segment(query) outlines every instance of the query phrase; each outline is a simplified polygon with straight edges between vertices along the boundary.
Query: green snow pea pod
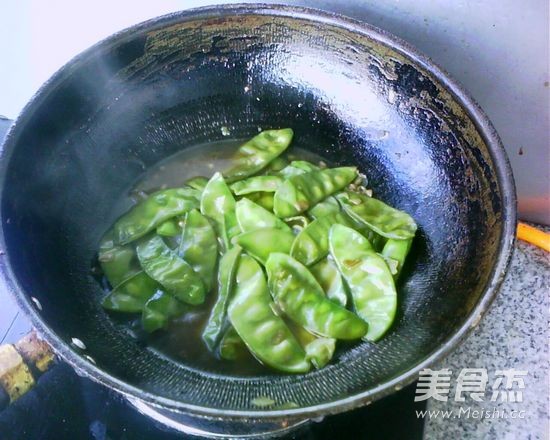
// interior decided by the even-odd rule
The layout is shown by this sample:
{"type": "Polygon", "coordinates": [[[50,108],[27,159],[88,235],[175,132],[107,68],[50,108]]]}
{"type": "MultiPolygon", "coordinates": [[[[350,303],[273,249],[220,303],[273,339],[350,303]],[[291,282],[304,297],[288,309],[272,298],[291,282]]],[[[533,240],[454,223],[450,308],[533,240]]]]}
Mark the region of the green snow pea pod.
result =
{"type": "Polygon", "coordinates": [[[403,240],[413,238],[416,232],[417,226],[414,220],[406,213],[391,207],[381,201],[363,194],[347,192],[344,192],[337,197],[342,202],[342,206],[348,215],[358,222],[362,223],[383,237],[403,240]]]}
{"type": "Polygon", "coordinates": [[[310,361],[316,369],[322,368],[328,364],[332,358],[335,350],[336,340],[332,338],[316,338],[305,346],[306,355],[306,359],[310,361]]]}
{"type": "Polygon", "coordinates": [[[222,359],[234,361],[247,356],[250,354],[245,344],[234,328],[235,327],[230,326],[224,334],[220,342],[219,350],[219,354],[222,359]]]}
{"type": "Polygon", "coordinates": [[[200,191],[202,194],[202,192],[206,186],[209,180],[209,179],[203,176],[196,176],[185,181],[185,185],[200,191]]]}
{"type": "Polygon", "coordinates": [[[274,201],[274,193],[260,192],[256,192],[258,193],[253,193],[247,194],[246,198],[261,206],[265,209],[269,211],[273,211],[274,201]]]}
{"type": "Polygon", "coordinates": [[[306,352],[306,359],[311,362],[316,369],[320,369],[330,362],[334,352],[336,340],[331,338],[320,338],[314,335],[301,326],[288,319],[286,322],[289,328],[306,352]]]}
{"type": "Polygon", "coordinates": [[[104,274],[112,287],[117,286],[133,274],[137,273],[140,270],[137,264],[135,252],[132,246],[128,245],[119,246],[114,243],[112,230],[109,230],[101,240],[98,256],[98,260],[102,269],[104,274]]]}
{"type": "Polygon", "coordinates": [[[317,219],[313,221],[298,234],[293,242],[290,254],[293,258],[306,265],[310,265],[324,258],[329,253],[328,237],[328,233],[332,225],[336,223],[341,223],[349,225],[350,223],[346,216],[341,212],[337,212],[317,219]]]}
{"type": "Polygon", "coordinates": [[[399,262],[391,257],[387,257],[381,254],[382,253],[377,253],[379,256],[383,258],[387,265],[395,281],[398,272],[398,268],[399,262]]]}
{"type": "Polygon", "coordinates": [[[357,171],[355,167],[342,167],[337,168],[317,170],[289,177],[276,191],[274,197],[274,213],[278,216],[284,218],[296,215],[309,209],[322,200],[345,187],[351,181],[356,177],[357,171]]]}
{"type": "Polygon", "coordinates": [[[114,224],[114,234],[115,242],[119,244],[126,244],[137,239],[142,237],[165,221],[175,216],[183,214],[192,209],[198,208],[199,204],[200,192],[192,188],[173,188],[156,192],[132,207],[128,212],[120,217],[114,224]]]}
{"type": "Polygon", "coordinates": [[[388,239],[383,248],[381,253],[383,257],[394,259],[397,263],[396,271],[394,275],[394,279],[398,278],[406,258],[410,250],[412,243],[413,239],[399,240],[392,239],[388,239]]]}
{"type": "Polygon", "coordinates": [[[275,228],[291,232],[290,227],[282,220],[270,212],[259,205],[245,198],[243,198],[236,203],[236,215],[238,223],[242,232],[247,232],[264,228],[275,228]]]}
{"type": "Polygon", "coordinates": [[[289,165],[284,168],[278,172],[278,175],[282,176],[284,178],[289,178],[293,176],[304,174],[305,172],[307,172],[300,168],[292,166],[293,165],[289,165]]]}
{"type": "Polygon", "coordinates": [[[242,247],[246,252],[263,264],[266,262],[270,254],[274,252],[289,253],[294,239],[294,234],[290,231],[274,228],[264,228],[255,230],[241,234],[234,239],[235,243],[242,247]]]}
{"type": "Polygon", "coordinates": [[[321,168],[307,161],[300,161],[294,160],[288,165],[279,171],[279,175],[285,178],[288,178],[297,175],[304,174],[311,171],[319,170],[321,168]]]}
{"type": "Polygon", "coordinates": [[[265,266],[267,271],[269,288],[274,299],[287,316],[314,334],[331,338],[350,340],[360,338],[367,333],[368,325],[358,316],[327,298],[322,288],[306,267],[290,256],[280,253],[272,253],[269,257],[265,266]]]}
{"type": "Polygon", "coordinates": [[[293,130],[289,128],[276,130],[267,130],[260,133],[239,147],[234,159],[235,165],[223,173],[228,182],[233,182],[255,174],[266,167],[273,160],[284,152],[291,142],[293,135],[293,130]]]}
{"type": "Polygon", "coordinates": [[[233,289],[235,274],[239,259],[242,250],[239,246],[235,246],[222,256],[218,270],[218,297],[212,309],[207,323],[202,334],[202,339],[210,350],[213,351],[227,325],[227,307],[230,295],[233,289]]]}
{"type": "Polygon", "coordinates": [[[112,311],[132,313],[137,312],[141,312],[147,301],[149,300],[159,287],[158,283],[153,280],[142,271],[139,271],[123,281],[110,291],[110,293],[102,300],[102,306],[107,309],[112,311]]]}
{"type": "Polygon", "coordinates": [[[177,217],[165,221],[158,226],[157,226],[156,230],[156,234],[168,237],[175,237],[180,235],[182,230],[180,225],[181,219],[177,217]]]}
{"type": "Polygon", "coordinates": [[[149,333],[159,329],[163,328],[168,324],[170,320],[174,319],[182,315],[186,312],[188,307],[186,305],[167,293],[161,290],[157,290],[155,294],[149,299],[143,308],[142,315],[142,325],[145,331],[149,333]]]}
{"type": "Polygon", "coordinates": [[[230,185],[230,188],[235,195],[243,195],[256,192],[275,192],[285,179],[279,176],[263,175],[265,176],[256,176],[248,178],[244,180],[238,181],[230,185]]]}
{"type": "Polygon", "coordinates": [[[202,214],[212,219],[214,224],[217,235],[221,237],[225,250],[229,249],[231,239],[240,232],[235,213],[235,207],[236,203],[234,198],[222,175],[217,172],[211,178],[203,191],[200,203],[200,209],[202,214]]]}
{"type": "Polygon", "coordinates": [[[154,293],[160,286],[140,269],[134,248],[130,245],[125,245],[119,246],[114,244],[112,230],[109,230],[101,241],[98,259],[104,273],[112,288],[108,295],[102,300],[102,306],[107,309],[112,311],[132,313],[141,311],[145,303],[154,293]]]}
{"type": "Polygon", "coordinates": [[[178,254],[184,261],[190,265],[203,281],[206,292],[211,291],[217,259],[217,239],[214,231],[208,219],[195,209],[186,214],[184,225],[181,235],[181,240],[179,245],[178,254]]]}
{"type": "Polygon", "coordinates": [[[388,330],[394,319],[397,306],[397,295],[393,278],[385,261],[374,251],[366,238],[353,229],[340,225],[334,225],[329,232],[330,251],[340,271],[344,277],[350,289],[356,313],[368,322],[369,330],[365,337],[368,341],[376,341],[388,330]]]}
{"type": "Polygon", "coordinates": [[[353,222],[356,224],[354,228],[367,238],[373,247],[377,252],[381,252],[385,243],[387,239],[366,226],[357,222],[353,222]]]}
{"type": "MultiPolygon", "coordinates": [[[[284,321],[292,333],[303,348],[316,339],[318,338],[316,336],[297,323],[286,317],[283,317],[284,321]]],[[[281,316],[283,312],[277,309],[275,313],[281,316]]]]}
{"type": "Polygon", "coordinates": [[[294,167],[295,168],[303,170],[305,174],[305,172],[309,172],[318,170],[322,169],[320,167],[308,161],[304,160],[294,160],[290,162],[290,166],[294,167]]]}
{"type": "Polygon", "coordinates": [[[342,224],[348,226],[354,229],[366,238],[374,250],[378,253],[383,248],[384,244],[387,239],[380,235],[375,232],[363,223],[357,221],[353,218],[348,215],[346,211],[342,211],[346,214],[345,215],[349,222],[347,224],[343,222],[339,224],[342,224]]]}
{"type": "Polygon", "coordinates": [[[183,302],[194,305],[203,303],[205,296],[205,287],[200,277],[193,271],[192,267],[181,258],[165,244],[161,237],[155,236],[138,244],[136,249],[138,258],[144,271],[164,288],[168,294],[183,302]]]}
{"type": "Polygon", "coordinates": [[[334,214],[340,212],[341,210],[340,204],[334,196],[329,196],[324,200],[318,203],[312,207],[308,210],[308,215],[314,219],[320,218],[330,214],[334,214]]]}
{"type": "Polygon", "coordinates": [[[344,282],[338,269],[332,258],[326,257],[313,265],[309,268],[312,274],[323,289],[327,297],[331,300],[344,307],[347,305],[347,298],[348,298],[344,282]]]}
{"type": "Polygon", "coordinates": [[[263,170],[263,174],[269,175],[270,174],[275,174],[282,170],[284,168],[289,164],[288,160],[284,157],[282,156],[278,156],[269,163],[263,170]]]}
{"type": "Polygon", "coordinates": [[[292,373],[303,373],[309,370],[310,366],[305,357],[305,353],[281,317],[275,314],[271,305],[272,301],[262,269],[255,260],[246,255],[241,255],[237,271],[235,291],[228,309],[229,319],[236,331],[256,358],[275,369],[292,373]]]}

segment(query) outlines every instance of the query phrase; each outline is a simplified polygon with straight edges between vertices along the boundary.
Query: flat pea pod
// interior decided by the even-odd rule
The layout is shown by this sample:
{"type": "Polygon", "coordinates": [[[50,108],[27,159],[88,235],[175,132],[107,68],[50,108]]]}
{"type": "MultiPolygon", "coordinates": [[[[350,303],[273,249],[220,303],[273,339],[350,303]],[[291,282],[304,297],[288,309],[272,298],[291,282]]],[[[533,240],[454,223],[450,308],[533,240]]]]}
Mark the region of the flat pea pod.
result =
{"type": "Polygon", "coordinates": [[[319,170],[321,169],[320,167],[308,161],[304,160],[294,160],[290,162],[290,166],[295,167],[293,168],[301,169],[304,173],[307,172],[319,170]]]}
{"type": "Polygon", "coordinates": [[[399,264],[398,261],[390,257],[387,257],[380,253],[376,253],[383,258],[387,265],[395,281],[398,272],[397,269],[399,264]]]}
{"type": "Polygon", "coordinates": [[[335,349],[336,344],[336,340],[332,338],[316,338],[305,346],[306,355],[306,359],[310,361],[316,369],[321,369],[329,363],[333,356],[335,349]]]}
{"type": "Polygon", "coordinates": [[[221,237],[225,250],[229,249],[231,238],[240,232],[235,213],[236,202],[222,175],[217,172],[211,178],[202,193],[200,204],[201,213],[213,220],[217,235],[221,237]]]}
{"type": "Polygon", "coordinates": [[[233,290],[235,274],[239,259],[242,250],[239,246],[235,246],[222,256],[218,270],[218,297],[212,309],[208,320],[202,334],[202,339],[210,350],[213,351],[218,343],[227,325],[227,307],[230,295],[233,290]]]}
{"type": "Polygon", "coordinates": [[[334,196],[330,196],[325,199],[312,207],[308,210],[307,214],[314,219],[320,218],[330,214],[334,214],[340,212],[341,210],[340,204],[334,196]]]}
{"type": "Polygon", "coordinates": [[[394,279],[398,278],[401,271],[406,258],[411,248],[412,243],[413,239],[400,240],[392,239],[388,239],[385,244],[382,250],[381,254],[386,258],[390,258],[396,261],[397,265],[396,270],[394,275],[394,279]]]}
{"type": "Polygon", "coordinates": [[[182,315],[188,310],[188,306],[178,300],[169,294],[161,290],[157,290],[152,297],[148,300],[143,308],[141,320],[142,326],[146,332],[150,333],[163,328],[168,324],[170,320],[174,319],[182,315]]]}
{"type": "Polygon", "coordinates": [[[239,147],[234,158],[234,165],[223,173],[228,182],[233,182],[255,174],[267,166],[273,160],[284,152],[290,144],[293,136],[293,130],[289,128],[276,130],[267,130],[260,133],[239,147]]]}
{"type": "Polygon", "coordinates": [[[356,313],[368,322],[369,330],[364,338],[370,341],[376,341],[388,330],[394,319],[397,307],[397,295],[393,278],[386,263],[372,248],[367,239],[356,231],[343,225],[334,225],[329,232],[329,241],[331,254],[350,289],[356,313]]]}
{"type": "Polygon", "coordinates": [[[319,170],[322,168],[308,161],[302,160],[293,160],[284,168],[280,170],[279,174],[286,178],[296,175],[301,174],[312,171],[319,170]]]}
{"type": "Polygon", "coordinates": [[[347,220],[347,222],[342,222],[338,223],[353,228],[354,229],[366,238],[372,246],[372,247],[377,253],[381,250],[384,244],[387,239],[380,235],[375,232],[367,226],[362,222],[359,222],[350,216],[349,216],[347,212],[343,210],[342,212],[347,220]]]}
{"type": "Polygon", "coordinates": [[[413,238],[416,232],[417,226],[411,216],[404,212],[391,207],[381,201],[363,194],[355,193],[345,192],[337,196],[342,203],[342,206],[349,216],[358,222],[363,223],[375,232],[383,237],[402,240],[413,238]]]}
{"type": "Polygon", "coordinates": [[[249,352],[245,344],[234,328],[235,327],[229,326],[229,327],[221,339],[219,347],[219,355],[222,359],[234,361],[249,356],[249,352]]]}
{"type": "Polygon", "coordinates": [[[291,165],[288,165],[278,172],[278,175],[283,177],[284,178],[289,178],[296,175],[304,174],[307,171],[305,171],[301,168],[296,167],[291,165]]]}
{"type": "Polygon", "coordinates": [[[337,223],[342,223],[347,225],[350,223],[346,216],[341,212],[337,212],[317,219],[313,221],[298,234],[293,242],[290,254],[293,258],[306,265],[311,265],[325,257],[329,252],[328,234],[331,226],[337,223]]]}
{"type": "Polygon", "coordinates": [[[137,255],[141,265],[144,271],[164,288],[168,294],[183,302],[194,305],[200,304],[204,302],[205,294],[205,288],[203,283],[199,276],[193,271],[192,267],[181,258],[165,244],[161,237],[155,236],[139,243],[136,249],[137,255]]]}
{"type": "Polygon", "coordinates": [[[306,358],[317,370],[327,365],[330,361],[334,353],[336,340],[331,338],[320,338],[314,335],[299,325],[290,320],[285,321],[290,329],[305,351],[306,353],[306,358]]]}
{"type": "Polygon", "coordinates": [[[354,229],[355,229],[367,238],[373,247],[377,252],[381,252],[385,243],[387,239],[381,235],[375,232],[363,224],[354,221],[355,225],[354,229]]]}
{"type": "Polygon", "coordinates": [[[332,258],[326,257],[325,258],[316,263],[309,268],[312,274],[323,289],[327,297],[331,300],[344,307],[347,305],[348,296],[346,290],[346,288],[341,275],[337,267],[332,258]]]}
{"type": "Polygon", "coordinates": [[[283,156],[279,156],[274,159],[262,170],[264,175],[275,174],[277,173],[288,165],[289,163],[288,159],[287,159],[283,156]]]}
{"type": "Polygon", "coordinates": [[[281,309],[288,317],[314,334],[330,338],[350,340],[361,338],[367,333],[368,325],[361,318],[337,304],[329,300],[325,295],[322,288],[306,267],[290,256],[280,253],[272,253],[269,257],[265,266],[267,271],[269,288],[274,299],[281,309]]]}
{"type": "Polygon", "coordinates": [[[111,290],[107,296],[102,300],[102,306],[107,309],[113,311],[130,313],[141,312],[146,303],[159,287],[158,283],[153,280],[142,271],[139,271],[123,281],[111,290]]]}
{"type": "Polygon", "coordinates": [[[303,161],[293,160],[285,167],[278,172],[278,176],[279,175],[285,178],[288,178],[292,176],[306,173],[312,171],[322,169],[308,161],[303,161]]]}
{"type": "Polygon", "coordinates": [[[135,252],[132,246],[128,245],[119,246],[114,243],[112,231],[108,231],[102,239],[100,245],[98,256],[98,260],[105,276],[113,288],[121,283],[133,274],[137,273],[140,269],[136,263],[136,257],[135,252]]]}
{"type": "Polygon", "coordinates": [[[260,192],[255,193],[251,193],[247,195],[247,198],[252,201],[261,206],[265,209],[272,212],[274,204],[274,193],[260,192]]]}
{"type": "Polygon", "coordinates": [[[261,206],[245,198],[243,198],[236,203],[236,215],[238,223],[242,232],[247,232],[264,228],[275,228],[291,232],[291,228],[282,220],[261,206]]]}
{"type": "Polygon", "coordinates": [[[188,263],[201,279],[207,292],[212,288],[218,252],[216,235],[208,219],[195,209],[187,213],[185,217],[184,224],[181,234],[181,240],[179,245],[178,254],[186,263],[188,263]]]}
{"type": "Polygon", "coordinates": [[[185,213],[192,209],[198,208],[199,202],[200,192],[192,188],[173,188],[159,191],[154,193],[134,206],[117,220],[114,225],[114,236],[116,244],[126,244],[142,237],[165,221],[171,218],[185,213]]]}
{"type": "Polygon", "coordinates": [[[305,353],[281,317],[275,314],[271,306],[272,302],[263,272],[259,264],[247,255],[241,255],[237,271],[235,291],[228,309],[229,318],[236,331],[254,356],[264,363],[278,370],[293,373],[304,373],[310,370],[310,365],[305,358],[305,353]]]}
{"type": "Polygon", "coordinates": [[[302,174],[295,175],[287,179],[276,191],[274,197],[274,213],[278,216],[283,218],[294,216],[309,209],[322,200],[345,187],[357,176],[357,169],[354,167],[341,167],[339,168],[316,170],[302,174]]]}
{"type": "Polygon", "coordinates": [[[168,237],[175,237],[180,235],[182,229],[179,223],[181,222],[180,218],[176,217],[165,221],[158,226],[157,226],[156,230],[156,234],[168,237]]]}
{"type": "Polygon", "coordinates": [[[241,234],[234,239],[235,243],[241,247],[249,254],[263,264],[265,264],[270,254],[274,252],[289,253],[294,239],[294,233],[276,228],[263,228],[241,234]]]}
{"type": "Polygon", "coordinates": [[[209,180],[209,179],[203,176],[196,176],[185,181],[185,185],[200,191],[202,192],[206,186],[209,180]]]}
{"type": "MultiPolygon", "coordinates": [[[[286,324],[292,333],[303,348],[316,339],[318,338],[302,326],[298,324],[292,320],[286,317],[283,318],[286,324]]],[[[283,312],[279,310],[274,311],[280,316],[284,316],[283,312]]]]}
{"type": "Polygon", "coordinates": [[[256,176],[248,178],[244,180],[238,181],[230,185],[230,188],[235,195],[244,195],[256,192],[275,192],[279,186],[283,183],[284,179],[279,176],[274,176],[267,175],[263,176],[256,176]]]}

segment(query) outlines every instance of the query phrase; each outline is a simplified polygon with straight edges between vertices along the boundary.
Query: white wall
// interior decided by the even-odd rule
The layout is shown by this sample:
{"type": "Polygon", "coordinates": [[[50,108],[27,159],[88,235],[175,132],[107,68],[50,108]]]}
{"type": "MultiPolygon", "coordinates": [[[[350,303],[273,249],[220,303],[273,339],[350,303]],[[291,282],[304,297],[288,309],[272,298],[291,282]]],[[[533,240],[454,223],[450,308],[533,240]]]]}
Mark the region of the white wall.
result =
{"type": "MultiPolygon", "coordinates": [[[[550,205],[549,86],[548,0],[529,0],[520,2],[513,0],[373,0],[369,1],[329,0],[302,0],[286,2],[323,8],[353,16],[385,29],[409,41],[440,64],[465,86],[486,111],[503,139],[514,169],[520,201],[520,213],[523,218],[550,224],[550,205]]],[[[206,5],[217,1],[185,0],[132,1],[128,0],[95,0],[90,2],[62,0],[14,0],[0,2],[0,114],[13,118],[37,89],[52,73],[73,56],[94,43],[116,31],[149,18],[181,9],[206,5]]]]}

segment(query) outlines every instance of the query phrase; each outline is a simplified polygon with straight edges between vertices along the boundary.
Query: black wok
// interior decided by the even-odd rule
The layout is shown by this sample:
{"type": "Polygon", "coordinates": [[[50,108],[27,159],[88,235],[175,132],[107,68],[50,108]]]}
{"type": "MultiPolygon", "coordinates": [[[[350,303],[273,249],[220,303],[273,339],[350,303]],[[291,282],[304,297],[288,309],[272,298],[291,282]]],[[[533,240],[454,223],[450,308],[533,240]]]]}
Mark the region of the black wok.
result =
{"type": "Polygon", "coordinates": [[[511,254],[516,219],[515,194],[511,171],[499,138],[481,110],[453,80],[407,44],[375,28],[339,16],[301,8],[257,5],[233,5],[185,11],[152,20],[114,35],[78,56],[53,76],[25,108],[8,134],[1,155],[1,267],[3,281],[36,327],[64,360],[99,382],[138,401],[164,409],[217,418],[272,420],[313,417],[338,412],[371,402],[415,380],[419,371],[447,355],[480,319],[498,290],[511,254]],[[103,293],[89,271],[101,235],[120,213],[113,210],[116,199],[150,166],[181,149],[223,138],[221,127],[228,127],[233,138],[247,138],[263,128],[288,127],[295,130],[295,145],[315,152],[340,165],[356,164],[366,174],[377,197],[413,215],[420,227],[400,287],[398,318],[391,332],[377,344],[363,343],[347,351],[326,368],[303,375],[277,375],[257,377],[225,377],[178,363],[138,343],[120,328],[98,304],[103,293]],[[260,409],[251,403],[258,396],[269,396],[279,405],[295,403],[294,409],[260,409]],[[73,337],[83,341],[84,347],[71,344],[73,337]]]}

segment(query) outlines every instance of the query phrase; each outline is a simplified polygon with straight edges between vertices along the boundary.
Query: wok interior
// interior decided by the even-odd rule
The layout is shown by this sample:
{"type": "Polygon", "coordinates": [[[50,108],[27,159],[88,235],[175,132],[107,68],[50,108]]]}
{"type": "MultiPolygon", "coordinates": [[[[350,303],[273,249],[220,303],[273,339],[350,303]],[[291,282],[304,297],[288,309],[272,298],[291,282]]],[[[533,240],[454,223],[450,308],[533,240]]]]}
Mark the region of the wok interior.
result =
{"type": "Polygon", "coordinates": [[[500,189],[489,152],[471,120],[434,78],[400,53],[328,22],[321,27],[310,20],[266,13],[204,19],[166,18],[152,28],[141,28],[93,49],[56,77],[35,102],[32,112],[22,119],[14,140],[15,148],[7,167],[2,209],[7,254],[15,276],[29,301],[31,296],[41,301],[41,318],[68,344],[74,336],[85,342],[85,352],[108,374],[163,397],[210,408],[256,411],[251,400],[268,395],[280,406],[291,402],[301,407],[329,402],[370,389],[402,373],[428,356],[460,326],[483,292],[495,261],[502,227],[500,189]],[[261,128],[293,127],[296,145],[313,151],[340,165],[356,164],[367,175],[375,196],[413,215],[420,228],[399,286],[399,313],[391,332],[377,344],[361,343],[340,356],[326,368],[300,376],[274,374],[266,377],[224,377],[195,369],[159,355],[131,339],[100,307],[101,288],[89,273],[101,234],[121,212],[112,212],[117,199],[150,166],[183,148],[224,138],[221,128],[226,126],[234,138],[252,137],[261,128]]]}

